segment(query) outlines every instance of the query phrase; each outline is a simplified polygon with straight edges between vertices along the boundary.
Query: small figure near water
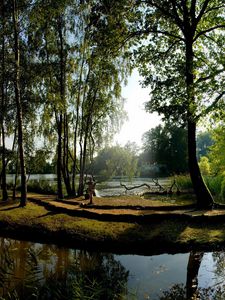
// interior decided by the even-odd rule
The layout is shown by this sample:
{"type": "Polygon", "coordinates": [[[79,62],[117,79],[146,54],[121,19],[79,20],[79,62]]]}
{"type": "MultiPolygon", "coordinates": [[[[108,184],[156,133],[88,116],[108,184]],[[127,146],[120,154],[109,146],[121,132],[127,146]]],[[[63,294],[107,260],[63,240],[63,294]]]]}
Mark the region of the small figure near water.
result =
{"type": "Polygon", "coordinates": [[[90,201],[89,204],[92,204],[93,202],[93,197],[95,194],[95,188],[96,182],[92,179],[94,178],[90,177],[88,182],[87,183],[88,187],[87,189],[90,201]]]}

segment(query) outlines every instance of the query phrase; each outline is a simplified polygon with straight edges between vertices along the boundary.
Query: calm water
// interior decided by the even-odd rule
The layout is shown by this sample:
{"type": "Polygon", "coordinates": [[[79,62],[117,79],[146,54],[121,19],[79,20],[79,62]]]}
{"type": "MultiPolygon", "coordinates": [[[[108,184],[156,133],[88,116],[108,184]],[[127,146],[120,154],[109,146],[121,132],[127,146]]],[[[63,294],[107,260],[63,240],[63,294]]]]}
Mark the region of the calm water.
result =
{"type": "Polygon", "coordinates": [[[23,242],[6,238],[0,238],[0,295],[5,299],[85,299],[144,299],[169,299],[173,300],[190,299],[194,295],[198,295],[199,299],[225,299],[225,288],[224,284],[225,274],[225,252],[208,253],[200,252],[194,252],[174,255],[166,254],[150,256],[128,255],[117,255],[106,253],[93,253],[82,250],[64,249],[56,246],[27,242],[23,242]]]}
{"type": "MultiPolygon", "coordinates": [[[[105,182],[99,183],[97,182],[96,188],[97,190],[97,195],[100,196],[113,196],[129,194],[139,194],[149,190],[145,187],[141,187],[133,190],[128,191],[127,192],[125,188],[120,185],[120,183],[125,184],[127,187],[138,186],[144,183],[150,185],[152,189],[157,191],[159,189],[158,188],[151,178],[133,178],[131,182],[127,177],[120,179],[112,179],[105,182]]],[[[57,177],[55,174],[30,174],[28,183],[32,181],[36,181],[40,182],[43,181],[47,181],[50,185],[54,183],[56,183],[57,177]]],[[[172,181],[168,178],[160,178],[158,182],[165,188],[170,186],[172,181]]],[[[7,175],[7,182],[13,182],[15,177],[15,175],[7,175]]],[[[18,182],[20,179],[20,177],[18,177],[18,182]]]]}

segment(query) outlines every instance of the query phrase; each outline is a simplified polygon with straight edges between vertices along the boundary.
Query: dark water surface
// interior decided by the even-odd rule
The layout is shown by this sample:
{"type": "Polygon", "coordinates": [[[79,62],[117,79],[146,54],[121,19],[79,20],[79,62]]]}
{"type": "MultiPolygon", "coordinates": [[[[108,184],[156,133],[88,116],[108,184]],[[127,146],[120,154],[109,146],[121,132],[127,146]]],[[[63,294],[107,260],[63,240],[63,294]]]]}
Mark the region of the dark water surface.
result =
{"type": "Polygon", "coordinates": [[[6,238],[0,238],[0,293],[1,299],[82,299],[110,299],[175,299],[201,299],[225,299],[225,288],[224,284],[225,274],[225,252],[197,252],[173,254],[164,254],[151,256],[129,255],[116,255],[108,253],[94,252],[89,252],[82,250],[60,248],[54,245],[50,245],[19,241],[6,238]]]}

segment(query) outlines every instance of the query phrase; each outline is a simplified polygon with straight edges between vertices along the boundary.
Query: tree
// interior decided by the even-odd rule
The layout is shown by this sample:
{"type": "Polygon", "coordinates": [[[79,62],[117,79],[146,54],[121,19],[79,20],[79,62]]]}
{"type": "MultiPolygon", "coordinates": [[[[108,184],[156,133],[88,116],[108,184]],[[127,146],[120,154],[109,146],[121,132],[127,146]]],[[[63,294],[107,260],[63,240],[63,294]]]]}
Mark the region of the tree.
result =
{"type": "MultiPolygon", "coordinates": [[[[129,68],[122,63],[123,61],[119,55],[120,51],[109,54],[107,48],[103,46],[100,40],[96,40],[95,35],[97,34],[96,25],[93,19],[99,13],[94,1],[89,3],[72,0],[54,2],[54,5],[50,6],[44,1],[37,2],[34,7],[32,19],[34,23],[30,33],[32,43],[37,44],[36,59],[40,66],[42,76],[40,76],[38,86],[43,98],[42,116],[43,132],[46,138],[57,144],[57,167],[58,197],[62,199],[62,178],[68,195],[83,195],[85,176],[87,172],[87,162],[91,160],[96,149],[103,142],[104,138],[111,137],[118,122],[118,118],[122,113],[123,101],[120,95],[122,82],[129,68]],[[75,192],[75,182],[77,172],[79,176],[79,187],[75,192]],[[50,13],[52,16],[51,21],[46,22],[50,13]],[[41,13],[37,18],[36,13],[38,9],[41,13]]],[[[105,12],[110,13],[111,3],[105,12]]]]}
{"type": "Polygon", "coordinates": [[[149,0],[140,2],[138,13],[141,21],[136,24],[132,34],[141,38],[142,43],[140,47],[134,51],[136,61],[141,74],[144,78],[143,85],[151,87],[151,99],[146,106],[148,111],[156,111],[164,116],[168,119],[172,119],[187,124],[188,134],[188,151],[190,175],[197,198],[197,207],[211,207],[213,203],[213,199],[202,178],[197,161],[196,154],[196,128],[198,120],[215,108],[224,97],[225,93],[223,84],[225,75],[224,62],[224,31],[225,27],[224,18],[224,9],[225,5],[223,1],[219,0],[214,1],[210,0],[189,0],[185,1],[167,0],[159,1],[149,0]]]}
{"type": "Polygon", "coordinates": [[[215,128],[211,131],[212,135],[213,144],[209,149],[209,155],[208,153],[210,164],[212,169],[212,173],[217,175],[218,174],[222,174],[225,170],[225,155],[224,151],[225,147],[225,139],[224,141],[225,128],[223,124],[224,123],[220,123],[222,124],[215,128]]]}
{"type": "Polygon", "coordinates": [[[0,179],[1,177],[0,183],[2,187],[2,197],[5,202],[8,198],[8,195],[6,181],[6,157],[5,136],[5,125],[6,109],[5,88],[6,84],[5,59],[5,21],[6,23],[5,16],[5,1],[3,0],[1,3],[0,9],[1,15],[1,23],[0,27],[1,33],[1,67],[2,65],[1,72],[1,94],[0,115],[0,124],[1,128],[0,132],[1,132],[0,136],[2,139],[2,152],[1,150],[2,158],[2,167],[1,174],[0,179]]]}
{"type": "Polygon", "coordinates": [[[198,134],[197,135],[197,155],[199,160],[201,156],[207,156],[209,152],[210,146],[212,146],[214,143],[212,139],[212,136],[210,132],[206,131],[207,132],[201,132],[198,134]]]}
{"type": "Polygon", "coordinates": [[[110,147],[102,149],[98,154],[98,155],[94,160],[91,170],[96,175],[98,175],[104,179],[112,178],[114,176],[126,176],[132,179],[136,175],[137,171],[137,155],[136,151],[134,147],[130,142],[125,147],[117,146],[110,147]]]}
{"type": "Polygon", "coordinates": [[[143,138],[144,152],[147,157],[147,161],[150,164],[154,164],[163,165],[166,169],[167,174],[163,174],[165,175],[175,173],[177,174],[187,172],[187,130],[179,126],[168,123],[164,125],[160,125],[143,134],[143,138]]]}
{"type": "Polygon", "coordinates": [[[19,35],[20,31],[19,24],[19,12],[17,0],[13,0],[12,17],[13,17],[14,39],[14,44],[15,66],[15,99],[17,115],[18,137],[18,145],[20,162],[21,182],[21,195],[20,206],[26,206],[27,198],[27,190],[26,171],[24,155],[24,145],[23,122],[23,112],[21,100],[20,81],[20,52],[19,35]]]}
{"type": "Polygon", "coordinates": [[[205,175],[210,175],[211,171],[211,170],[208,157],[204,156],[201,156],[199,163],[199,166],[202,174],[205,175]]]}

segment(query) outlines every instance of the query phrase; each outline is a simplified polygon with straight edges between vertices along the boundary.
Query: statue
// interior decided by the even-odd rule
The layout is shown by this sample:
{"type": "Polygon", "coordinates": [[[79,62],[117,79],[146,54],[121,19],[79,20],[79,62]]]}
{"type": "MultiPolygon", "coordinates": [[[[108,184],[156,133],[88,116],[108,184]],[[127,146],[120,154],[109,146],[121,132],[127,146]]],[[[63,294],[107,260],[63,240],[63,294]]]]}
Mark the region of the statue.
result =
{"type": "Polygon", "coordinates": [[[87,181],[88,188],[87,188],[89,196],[90,201],[89,204],[92,204],[93,202],[93,197],[95,194],[95,186],[96,184],[92,177],[90,177],[88,183],[87,181]]]}

